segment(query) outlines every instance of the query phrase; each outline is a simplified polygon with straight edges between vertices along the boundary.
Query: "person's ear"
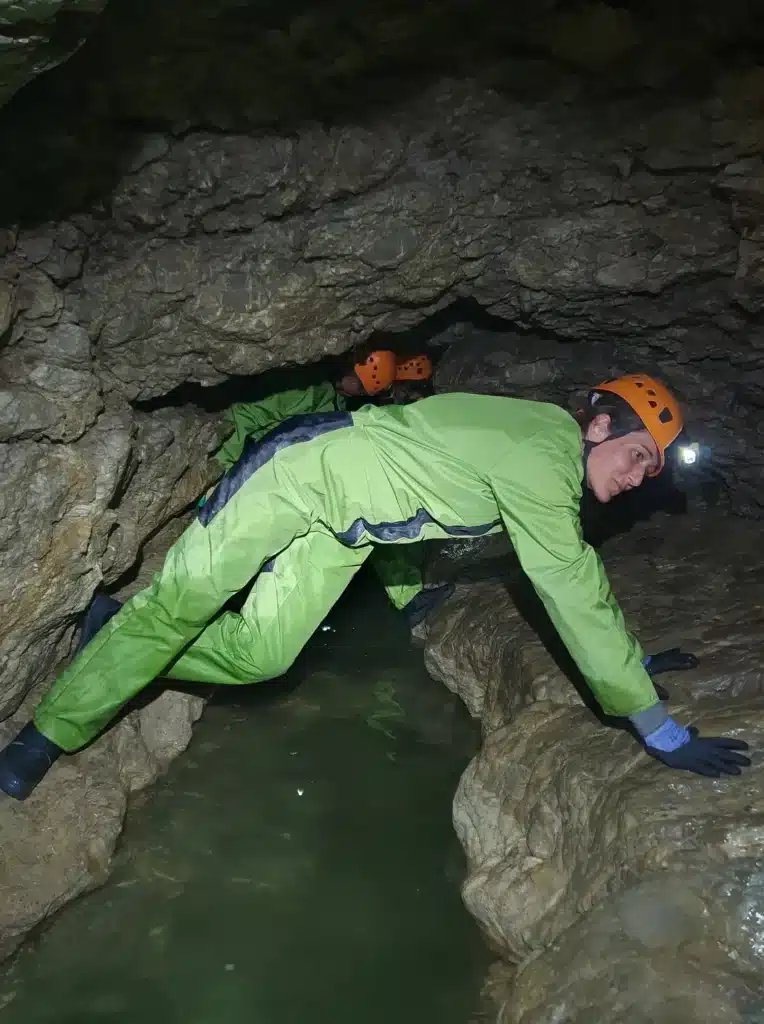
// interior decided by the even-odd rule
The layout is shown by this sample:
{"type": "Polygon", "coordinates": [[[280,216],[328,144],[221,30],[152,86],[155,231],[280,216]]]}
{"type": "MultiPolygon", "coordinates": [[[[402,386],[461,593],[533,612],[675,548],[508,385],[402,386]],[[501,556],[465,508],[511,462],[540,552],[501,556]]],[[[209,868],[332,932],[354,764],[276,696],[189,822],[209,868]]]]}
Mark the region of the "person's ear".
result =
{"type": "Polygon", "coordinates": [[[599,443],[607,439],[611,433],[611,417],[608,413],[597,414],[589,424],[586,431],[585,439],[595,443],[599,443]]]}

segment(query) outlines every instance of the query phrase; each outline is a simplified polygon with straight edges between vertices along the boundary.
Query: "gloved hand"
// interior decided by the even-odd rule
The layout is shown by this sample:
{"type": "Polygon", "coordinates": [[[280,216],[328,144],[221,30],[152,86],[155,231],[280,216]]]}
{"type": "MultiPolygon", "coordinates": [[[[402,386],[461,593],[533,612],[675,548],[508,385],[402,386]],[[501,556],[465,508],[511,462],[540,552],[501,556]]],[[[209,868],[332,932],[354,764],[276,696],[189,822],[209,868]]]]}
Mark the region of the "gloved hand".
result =
{"type": "Polygon", "coordinates": [[[681,651],[677,646],[643,658],[643,664],[651,678],[658,674],[670,671],[687,670],[698,666],[698,659],[694,654],[681,651]]]}
{"type": "Polygon", "coordinates": [[[704,776],[718,778],[723,774],[740,775],[743,767],[749,767],[752,762],[738,751],[748,751],[749,746],[746,742],[725,737],[700,737],[695,727],[685,728],[669,717],[662,725],[644,738],[645,749],[649,754],[668,766],[676,769],[689,771],[704,776]]]}
{"type": "MultiPolygon", "coordinates": [[[[690,653],[682,652],[680,648],[676,647],[651,655],[647,655],[643,660],[643,665],[653,681],[655,675],[663,672],[689,669],[697,666],[698,660],[696,656],[690,653]]],[[[654,683],[654,687],[659,699],[663,701],[668,700],[669,696],[668,691],[660,685],[654,683]]]]}

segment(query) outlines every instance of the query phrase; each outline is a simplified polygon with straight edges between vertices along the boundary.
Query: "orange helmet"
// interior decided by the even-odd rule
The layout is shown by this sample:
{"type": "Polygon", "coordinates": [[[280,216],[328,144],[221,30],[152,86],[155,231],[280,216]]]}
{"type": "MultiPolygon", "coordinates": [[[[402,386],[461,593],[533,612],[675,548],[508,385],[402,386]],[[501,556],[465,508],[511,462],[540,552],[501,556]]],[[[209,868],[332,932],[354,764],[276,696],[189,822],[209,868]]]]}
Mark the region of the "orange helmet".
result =
{"type": "Polygon", "coordinates": [[[387,350],[378,350],[370,353],[366,360],[355,364],[353,368],[367,395],[372,396],[391,387],[395,379],[396,373],[396,358],[394,352],[387,350]]]}
{"type": "Polygon", "coordinates": [[[643,374],[630,374],[599,384],[592,393],[608,392],[618,396],[627,403],[639,418],[657,446],[659,457],[659,467],[647,475],[657,476],[664,467],[666,449],[676,440],[683,428],[683,417],[677,401],[665,385],[651,377],[643,374]]]}
{"type": "Polygon", "coordinates": [[[395,381],[428,381],[432,376],[433,371],[432,362],[429,356],[425,354],[421,354],[412,358],[397,361],[395,377],[395,381]]]}

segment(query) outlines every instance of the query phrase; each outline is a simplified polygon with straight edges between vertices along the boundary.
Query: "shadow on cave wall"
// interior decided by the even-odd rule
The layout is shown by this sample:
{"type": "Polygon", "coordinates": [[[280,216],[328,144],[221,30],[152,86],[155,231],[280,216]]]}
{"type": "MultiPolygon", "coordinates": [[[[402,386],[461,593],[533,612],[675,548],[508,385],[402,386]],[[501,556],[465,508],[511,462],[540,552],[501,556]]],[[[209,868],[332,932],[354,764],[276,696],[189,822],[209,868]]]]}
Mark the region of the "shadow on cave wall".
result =
{"type": "MultiPolygon", "coordinates": [[[[283,366],[253,375],[232,376],[220,384],[207,386],[189,381],[161,396],[131,403],[139,411],[150,412],[167,407],[177,407],[190,404],[211,412],[222,412],[235,402],[252,402],[286,389],[303,388],[336,378],[345,372],[346,364],[352,361],[353,350],[338,356],[331,356],[311,364],[283,366]]],[[[396,332],[374,332],[361,347],[365,350],[372,348],[390,348],[401,358],[412,357],[426,351],[436,368],[452,339],[450,332],[465,323],[481,331],[489,331],[500,335],[514,327],[507,320],[492,314],[470,297],[455,301],[406,331],[396,332]]]]}
{"type": "MultiPolygon", "coordinates": [[[[755,63],[764,37],[764,25],[752,16],[745,0],[732,0],[722,8],[708,0],[696,0],[694,18],[688,20],[683,0],[651,4],[580,5],[567,0],[545,5],[513,5],[510,10],[492,0],[374,0],[354,6],[343,0],[248,0],[111,0],[76,54],[24,87],[0,113],[0,225],[58,220],[108,197],[146,131],[181,133],[196,128],[214,131],[291,133],[309,119],[328,125],[372,117],[416,94],[440,77],[471,78],[506,93],[536,100],[552,93],[575,74],[595,104],[616,94],[639,95],[643,108],[663,105],[666,96],[706,91],[719,67],[755,63]]],[[[62,34],[82,27],[62,16],[62,34]]]]}

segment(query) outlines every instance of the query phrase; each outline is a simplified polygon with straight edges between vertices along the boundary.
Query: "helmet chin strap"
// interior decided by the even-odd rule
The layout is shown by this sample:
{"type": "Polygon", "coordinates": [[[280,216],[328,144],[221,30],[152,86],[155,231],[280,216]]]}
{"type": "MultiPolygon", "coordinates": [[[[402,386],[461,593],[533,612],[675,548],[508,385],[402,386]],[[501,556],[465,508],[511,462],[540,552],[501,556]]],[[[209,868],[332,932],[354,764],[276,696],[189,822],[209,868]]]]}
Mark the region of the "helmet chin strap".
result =
{"type": "Polygon", "coordinates": [[[588,460],[593,449],[603,442],[594,442],[583,438],[583,450],[582,454],[584,473],[584,479],[586,483],[586,475],[588,460]]]}
{"type": "MultiPolygon", "coordinates": [[[[592,442],[582,435],[582,459],[584,472],[583,481],[585,486],[588,486],[587,472],[588,460],[593,449],[603,442],[592,442]]],[[[600,397],[591,391],[589,397],[589,402],[590,406],[594,406],[600,397]]],[[[583,414],[583,409],[580,413],[583,414]]]]}
{"type": "Polygon", "coordinates": [[[583,438],[583,446],[582,457],[584,472],[584,483],[588,485],[587,476],[587,466],[589,457],[593,449],[608,441],[616,439],[630,433],[631,431],[622,429],[613,431],[605,438],[601,441],[597,442],[583,438]]]}

